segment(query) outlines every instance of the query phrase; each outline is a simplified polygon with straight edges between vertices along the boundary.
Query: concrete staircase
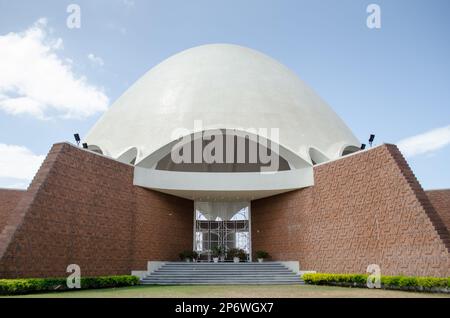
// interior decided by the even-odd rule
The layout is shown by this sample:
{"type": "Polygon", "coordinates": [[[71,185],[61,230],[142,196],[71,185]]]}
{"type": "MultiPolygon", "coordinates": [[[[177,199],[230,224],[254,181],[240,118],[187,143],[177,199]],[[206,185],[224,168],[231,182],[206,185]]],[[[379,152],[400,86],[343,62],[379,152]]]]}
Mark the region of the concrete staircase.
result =
{"type": "Polygon", "coordinates": [[[303,280],[296,274],[282,264],[275,262],[251,263],[231,263],[226,262],[220,263],[206,263],[168,262],[163,265],[158,269],[150,274],[145,276],[141,280],[141,284],[168,285],[195,285],[216,284],[218,285],[225,284],[304,284],[303,280]]]}

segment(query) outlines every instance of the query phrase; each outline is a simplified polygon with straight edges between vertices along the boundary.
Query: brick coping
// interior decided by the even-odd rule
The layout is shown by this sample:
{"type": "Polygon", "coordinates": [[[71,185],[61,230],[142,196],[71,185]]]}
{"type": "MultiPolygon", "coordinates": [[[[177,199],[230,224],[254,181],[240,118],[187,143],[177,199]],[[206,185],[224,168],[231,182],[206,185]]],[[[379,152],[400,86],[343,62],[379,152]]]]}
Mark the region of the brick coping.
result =
{"type": "Polygon", "coordinates": [[[72,143],[67,141],[62,141],[64,142],[58,142],[53,144],[53,146],[58,145],[67,145],[76,149],[83,151],[105,158],[128,166],[135,167],[134,165],[128,163],[122,162],[112,157],[87,149],[83,148],[84,147],[79,147],[72,143]]]}

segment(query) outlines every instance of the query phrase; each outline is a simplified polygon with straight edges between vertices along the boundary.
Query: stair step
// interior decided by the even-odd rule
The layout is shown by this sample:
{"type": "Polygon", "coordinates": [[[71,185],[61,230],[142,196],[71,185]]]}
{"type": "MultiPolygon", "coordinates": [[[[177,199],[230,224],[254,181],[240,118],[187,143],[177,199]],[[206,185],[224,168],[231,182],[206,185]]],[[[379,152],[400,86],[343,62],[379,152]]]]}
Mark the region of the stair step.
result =
{"type": "Polygon", "coordinates": [[[172,272],[182,271],[195,272],[222,272],[226,273],[237,272],[291,272],[287,269],[189,269],[185,268],[175,269],[169,269],[164,268],[157,270],[159,271],[172,272]]]}
{"type": "Polygon", "coordinates": [[[162,267],[157,270],[188,270],[192,271],[201,270],[213,270],[220,271],[218,270],[227,271],[231,271],[229,270],[236,271],[259,271],[268,270],[273,271],[288,270],[290,269],[280,267],[268,268],[238,268],[218,267],[217,268],[211,267],[200,268],[196,267],[175,267],[177,268],[169,267],[162,267]]]}
{"type": "Polygon", "coordinates": [[[221,282],[169,282],[159,282],[143,283],[141,284],[148,285],[297,285],[302,283],[294,282],[270,282],[266,281],[256,282],[234,282],[225,281],[221,282]]]}
{"type": "Polygon", "coordinates": [[[235,276],[239,277],[246,276],[264,277],[271,276],[278,276],[282,277],[289,276],[296,276],[295,274],[291,273],[233,273],[233,275],[231,275],[220,273],[191,273],[187,272],[177,273],[165,273],[155,272],[157,273],[152,273],[151,276],[168,276],[166,277],[175,276],[192,276],[196,277],[207,276],[215,276],[224,277],[235,276]]]}
{"type": "Polygon", "coordinates": [[[243,279],[247,278],[264,279],[276,279],[278,278],[283,279],[287,279],[292,278],[299,279],[300,277],[294,274],[290,275],[243,275],[239,276],[209,275],[200,275],[196,276],[186,275],[152,275],[154,274],[146,276],[142,279],[159,279],[171,277],[176,278],[202,279],[206,278],[221,279],[243,279]]]}
{"type": "Polygon", "coordinates": [[[296,274],[280,263],[276,262],[252,263],[213,263],[209,262],[201,263],[175,262],[170,262],[163,265],[159,269],[148,275],[141,280],[141,284],[173,285],[220,284],[230,285],[241,284],[256,284],[260,285],[267,284],[304,284],[303,280],[296,274]]]}
{"type": "Polygon", "coordinates": [[[214,280],[214,281],[227,280],[231,281],[234,280],[238,281],[245,280],[267,280],[271,281],[278,280],[282,281],[283,280],[289,280],[302,281],[297,277],[284,277],[286,278],[276,277],[272,278],[262,277],[258,278],[254,277],[248,277],[232,278],[226,277],[228,278],[220,277],[204,277],[200,278],[182,277],[162,277],[158,278],[154,277],[149,277],[142,279],[142,281],[146,281],[167,280],[187,280],[191,281],[214,280]]]}
{"type": "Polygon", "coordinates": [[[288,281],[301,282],[297,277],[290,277],[282,278],[276,277],[272,279],[266,277],[258,278],[245,277],[239,278],[232,278],[226,277],[228,278],[209,277],[195,278],[185,277],[181,278],[169,277],[153,278],[142,279],[143,282],[166,281],[192,281],[196,282],[207,281],[213,281],[217,282],[224,281],[230,282],[235,281],[280,281],[278,282],[284,281],[288,281]]]}
{"type": "Polygon", "coordinates": [[[213,266],[218,267],[222,266],[226,266],[253,267],[267,267],[280,266],[282,267],[285,266],[279,263],[267,264],[269,263],[258,264],[252,263],[254,264],[246,263],[216,263],[218,264],[210,263],[181,263],[177,264],[168,264],[164,266],[213,266]]]}

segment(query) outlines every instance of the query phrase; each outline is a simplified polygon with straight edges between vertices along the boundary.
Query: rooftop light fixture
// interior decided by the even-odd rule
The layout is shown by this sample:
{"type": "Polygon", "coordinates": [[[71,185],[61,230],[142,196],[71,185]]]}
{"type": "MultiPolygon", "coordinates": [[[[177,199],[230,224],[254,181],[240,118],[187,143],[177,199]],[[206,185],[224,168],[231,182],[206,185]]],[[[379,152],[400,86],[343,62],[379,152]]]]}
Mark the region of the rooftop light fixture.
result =
{"type": "Polygon", "coordinates": [[[76,142],[79,147],[79,145],[81,140],[79,134],[77,133],[75,133],[74,136],[76,142]]]}
{"type": "Polygon", "coordinates": [[[371,148],[372,146],[372,144],[375,138],[375,135],[373,134],[371,134],[369,138],[369,144],[371,148]]]}

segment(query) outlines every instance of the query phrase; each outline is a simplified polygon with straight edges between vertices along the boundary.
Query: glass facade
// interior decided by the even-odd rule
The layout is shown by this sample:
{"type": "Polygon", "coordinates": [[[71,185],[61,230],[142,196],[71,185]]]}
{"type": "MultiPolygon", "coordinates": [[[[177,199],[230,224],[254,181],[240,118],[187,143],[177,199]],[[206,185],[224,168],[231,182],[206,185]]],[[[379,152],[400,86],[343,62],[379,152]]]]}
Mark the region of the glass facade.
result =
{"type": "Polygon", "coordinates": [[[251,259],[251,242],[250,219],[250,202],[211,202],[195,201],[194,224],[194,250],[198,252],[201,260],[208,261],[212,259],[211,253],[214,248],[220,247],[225,251],[224,258],[227,259],[227,251],[232,248],[236,248],[244,250],[248,255],[247,260],[251,259]]]}

